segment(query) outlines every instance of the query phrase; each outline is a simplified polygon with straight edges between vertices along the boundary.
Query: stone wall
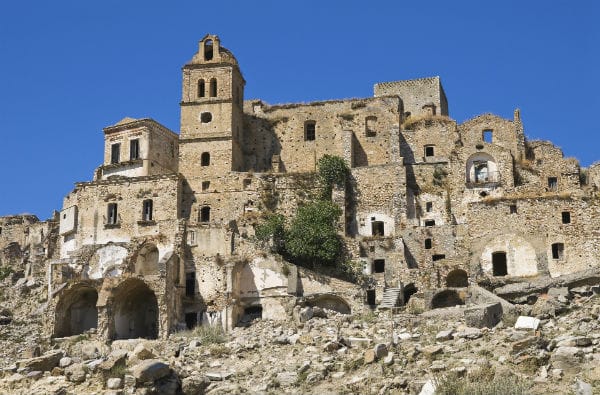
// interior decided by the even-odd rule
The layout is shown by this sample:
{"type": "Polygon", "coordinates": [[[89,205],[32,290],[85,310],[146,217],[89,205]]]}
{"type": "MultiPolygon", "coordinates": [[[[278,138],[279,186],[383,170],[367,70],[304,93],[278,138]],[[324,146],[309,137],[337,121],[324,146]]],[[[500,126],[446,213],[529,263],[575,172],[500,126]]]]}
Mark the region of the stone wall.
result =
{"type": "Polygon", "coordinates": [[[177,175],[139,177],[126,179],[106,180],[76,184],[76,188],[71,193],[65,197],[63,207],[68,208],[76,205],[78,209],[77,225],[75,231],[62,235],[61,242],[61,256],[67,258],[69,254],[85,245],[105,244],[109,242],[128,242],[134,237],[151,237],[159,240],[161,253],[171,248],[178,230],[177,220],[179,211],[178,199],[181,181],[177,175]],[[144,219],[143,207],[146,200],[152,200],[152,219],[148,220],[144,219]],[[114,223],[109,220],[109,205],[116,204],[118,217],[114,223]]]}
{"type": "Polygon", "coordinates": [[[420,115],[448,115],[448,102],[439,77],[432,77],[409,80],[377,83],[374,87],[374,96],[397,95],[401,98],[404,104],[404,113],[409,113],[413,116],[420,115]]]}
{"type": "Polygon", "coordinates": [[[349,165],[356,167],[389,163],[391,161],[390,140],[393,129],[399,126],[401,104],[398,98],[383,97],[377,98],[354,100],[339,100],[301,104],[269,106],[259,101],[245,101],[245,116],[243,154],[247,170],[260,171],[271,170],[275,172],[300,172],[315,171],[317,160],[326,154],[344,157],[344,132],[352,131],[352,151],[349,165]],[[314,122],[314,140],[306,136],[306,130],[310,122],[314,122]],[[272,168],[275,156],[278,162],[278,169],[272,168]]]}
{"type": "Polygon", "coordinates": [[[554,197],[516,199],[492,199],[487,202],[471,204],[468,213],[468,229],[471,245],[473,271],[482,270],[484,274],[492,274],[492,253],[503,251],[507,252],[508,275],[523,275],[532,275],[549,272],[551,277],[597,266],[600,262],[598,248],[600,241],[597,231],[600,227],[600,206],[597,200],[554,197]],[[552,244],[562,243],[562,251],[553,251],[552,244]]]}

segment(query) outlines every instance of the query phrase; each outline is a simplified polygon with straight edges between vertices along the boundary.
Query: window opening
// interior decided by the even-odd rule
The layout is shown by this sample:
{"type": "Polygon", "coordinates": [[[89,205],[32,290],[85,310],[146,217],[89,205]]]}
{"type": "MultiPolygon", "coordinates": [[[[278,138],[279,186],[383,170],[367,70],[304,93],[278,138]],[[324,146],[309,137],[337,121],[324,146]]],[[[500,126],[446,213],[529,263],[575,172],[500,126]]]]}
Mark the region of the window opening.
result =
{"type": "Polygon", "coordinates": [[[366,292],[367,304],[372,306],[376,304],[376,294],[375,290],[367,290],[366,292]]]}
{"type": "Polygon", "coordinates": [[[517,212],[517,206],[515,205],[510,205],[509,210],[510,214],[516,214],[517,212]]]}
{"type": "Polygon", "coordinates": [[[130,160],[135,160],[140,158],[140,154],[139,139],[133,139],[131,140],[130,141],[130,160]]]}
{"type": "Polygon", "coordinates": [[[432,202],[426,202],[426,212],[432,212],[432,208],[433,206],[432,202]]]}
{"type": "Polygon", "coordinates": [[[567,224],[571,223],[571,217],[570,212],[566,211],[563,211],[561,215],[563,224],[567,224]]]}
{"type": "Polygon", "coordinates": [[[445,255],[443,254],[436,254],[432,255],[432,261],[436,261],[440,260],[445,259],[445,255]]]}
{"type": "Polygon", "coordinates": [[[198,82],[198,97],[205,97],[206,92],[205,91],[205,83],[204,79],[200,79],[198,82]]]}
{"type": "Polygon", "coordinates": [[[191,245],[195,245],[196,243],[196,235],[195,231],[188,231],[188,244],[191,245]]]}
{"type": "Polygon", "coordinates": [[[205,152],[201,154],[201,166],[209,166],[210,164],[210,154],[207,152],[205,152]]]}
{"type": "Polygon", "coordinates": [[[382,221],[372,221],[372,236],[384,236],[384,222],[382,221]]]}
{"type": "Polygon", "coordinates": [[[424,248],[427,249],[431,249],[432,247],[432,240],[431,238],[427,238],[426,240],[425,238],[424,244],[424,248]]]}
{"type": "Polygon", "coordinates": [[[556,260],[563,260],[564,256],[564,244],[562,243],[556,243],[552,244],[552,258],[556,260]]]}
{"type": "Polygon", "coordinates": [[[143,201],[143,220],[146,221],[152,221],[153,217],[153,201],[149,199],[143,201]]]}
{"type": "Polygon", "coordinates": [[[548,180],[548,189],[552,191],[557,191],[558,181],[557,177],[549,177],[548,180]]]}
{"type": "Polygon", "coordinates": [[[475,178],[475,182],[479,183],[488,181],[489,174],[488,171],[488,165],[487,161],[476,161],[475,163],[474,161],[475,178]]]}
{"type": "Polygon", "coordinates": [[[373,272],[376,273],[384,273],[385,271],[385,260],[383,259],[375,259],[373,262],[373,272]]]}
{"type": "Polygon", "coordinates": [[[507,276],[507,261],[506,252],[493,252],[492,254],[492,258],[493,276],[507,276]]]}
{"type": "Polygon", "coordinates": [[[433,145],[429,145],[424,147],[425,157],[433,157],[434,155],[434,147],[433,145]]]}
{"type": "Polygon", "coordinates": [[[204,112],[202,113],[201,114],[201,118],[200,116],[201,123],[210,123],[212,120],[212,114],[209,112],[204,112]]]}
{"type": "Polygon", "coordinates": [[[200,215],[200,222],[209,222],[210,220],[210,211],[211,211],[210,207],[206,206],[205,206],[201,208],[200,215]]]}
{"type": "Polygon", "coordinates": [[[107,209],[107,224],[113,225],[118,223],[118,217],[117,204],[115,203],[109,203],[107,209]]]}
{"type": "Polygon", "coordinates": [[[192,329],[196,327],[198,323],[198,319],[197,315],[199,315],[195,312],[190,312],[192,313],[186,313],[185,316],[185,321],[187,329],[192,329]]]}
{"type": "Polygon", "coordinates": [[[263,309],[261,305],[256,305],[258,306],[249,306],[244,309],[244,315],[251,321],[255,319],[262,319],[262,313],[263,309]]]}
{"type": "Polygon", "coordinates": [[[305,123],[305,141],[314,141],[316,138],[316,122],[314,121],[308,121],[306,122],[305,123]]]}
{"type": "Polygon", "coordinates": [[[212,78],[210,81],[210,97],[217,97],[217,82],[216,78],[212,78]]]}
{"type": "Polygon", "coordinates": [[[491,143],[492,143],[493,139],[493,132],[491,129],[487,129],[482,131],[482,138],[484,142],[491,143]]]}
{"type": "Polygon", "coordinates": [[[366,118],[365,123],[365,133],[367,137],[374,137],[377,135],[376,128],[377,117],[373,116],[370,116],[366,118]]]}
{"type": "Polygon", "coordinates": [[[426,220],[425,219],[424,224],[426,227],[430,227],[435,226],[435,220],[426,220]]]}
{"type": "Polygon", "coordinates": [[[210,181],[203,181],[201,185],[202,191],[207,191],[210,187],[210,181]]]}
{"type": "Polygon", "coordinates": [[[116,164],[120,162],[120,143],[116,143],[118,144],[112,144],[111,149],[111,164],[116,164]]]}
{"type": "Polygon", "coordinates": [[[191,273],[186,273],[186,282],[185,295],[188,296],[194,296],[195,294],[196,281],[195,272],[189,272],[191,273]]]}
{"type": "Polygon", "coordinates": [[[204,46],[204,50],[205,60],[212,60],[213,58],[213,41],[211,40],[206,40],[204,46]]]}

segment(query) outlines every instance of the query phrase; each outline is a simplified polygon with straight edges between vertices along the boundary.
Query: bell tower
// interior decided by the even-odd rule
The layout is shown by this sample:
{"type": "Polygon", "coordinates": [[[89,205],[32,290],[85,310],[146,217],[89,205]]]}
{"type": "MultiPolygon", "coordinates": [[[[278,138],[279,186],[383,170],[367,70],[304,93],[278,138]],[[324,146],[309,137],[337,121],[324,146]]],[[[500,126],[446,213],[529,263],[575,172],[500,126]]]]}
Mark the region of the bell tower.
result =
{"type": "Polygon", "coordinates": [[[183,79],[181,109],[180,158],[180,171],[188,180],[198,177],[208,177],[221,175],[230,171],[243,171],[243,158],[240,145],[242,139],[243,111],[243,94],[245,82],[236,59],[230,51],[220,45],[219,36],[207,34],[199,43],[198,53],[183,68],[183,79]]]}

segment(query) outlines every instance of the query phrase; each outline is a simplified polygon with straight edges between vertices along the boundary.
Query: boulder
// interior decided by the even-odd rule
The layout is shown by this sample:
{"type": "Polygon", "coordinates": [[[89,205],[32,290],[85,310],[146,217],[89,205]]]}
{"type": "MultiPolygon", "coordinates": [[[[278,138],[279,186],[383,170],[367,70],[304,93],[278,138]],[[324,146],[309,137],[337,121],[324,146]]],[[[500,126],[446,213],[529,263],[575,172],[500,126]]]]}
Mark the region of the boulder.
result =
{"type": "Polygon", "coordinates": [[[123,384],[123,380],[120,378],[109,378],[107,381],[106,388],[114,390],[119,389],[121,388],[123,384]]]}
{"type": "Polygon", "coordinates": [[[88,368],[85,364],[79,363],[75,363],[65,368],[65,375],[69,381],[76,383],[80,383],[85,381],[86,375],[88,368]]]}
{"type": "Polygon", "coordinates": [[[503,311],[502,306],[499,302],[484,305],[480,305],[468,308],[464,312],[466,324],[471,327],[481,328],[486,327],[491,328],[498,324],[502,318],[503,311]]]}
{"type": "Polygon", "coordinates": [[[72,358],[68,357],[64,357],[59,360],[59,367],[64,368],[65,368],[72,364],[73,362],[72,358]]]}
{"type": "Polygon", "coordinates": [[[169,365],[159,360],[153,359],[149,359],[142,361],[132,367],[131,371],[133,375],[137,382],[152,382],[156,380],[160,379],[170,374],[170,369],[169,365]]]}
{"type": "Polygon", "coordinates": [[[553,368],[560,369],[567,372],[572,373],[577,373],[580,369],[579,365],[582,361],[583,357],[583,353],[581,349],[577,347],[557,347],[552,354],[551,359],[552,364],[553,368]]]}
{"type": "Polygon", "coordinates": [[[149,348],[148,349],[144,343],[138,343],[134,349],[131,353],[130,357],[131,359],[135,359],[139,361],[148,359],[152,359],[156,358],[156,356],[149,348]]]}
{"type": "Polygon", "coordinates": [[[50,371],[59,364],[60,359],[64,356],[64,352],[61,350],[53,350],[41,356],[33,358],[22,360],[17,362],[17,367],[25,369],[31,371],[37,370],[42,371],[50,371]]]}
{"type": "Polygon", "coordinates": [[[458,331],[455,333],[455,337],[468,339],[470,340],[477,339],[483,336],[482,331],[478,328],[474,328],[468,327],[458,331]]]}
{"type": "Polygon", "coordinates": [[[184,378],[182,381],[182,391],[184,395],[200,395],[204,394],[207,388],[211,383],[209,379],[204,376],[195,375],[184,378]]]}
{"type": "Polygon", "coordinates": [[[453,329],[451,329],[447,330],[441,331],[436,334],[436,341],[445,341],[452,340],[454,331],[453,329]]]}
{"type": "Polygon", "coordinates": [[[282,372],[277,374],[277,381],[281,384],[285,386],[288,386],[294,384],[298,379],[298,373],[296,372],[282,372]]]}
{"type": "Polygon", "coordinates": [[[298,322],[303,323],[304,323],[308,321],[312,318],[314,313],[312,307],[303,307],[305,308],[301,308],[298,314],[298,322]]]}
{"type": "Polygon", "coordinates": [[[517,329],[531,330],[535,330],[539,327],[540,321],[540,320],[534,317],[523,316],[519,316],[515,324],[514,328],[517,329]]]}

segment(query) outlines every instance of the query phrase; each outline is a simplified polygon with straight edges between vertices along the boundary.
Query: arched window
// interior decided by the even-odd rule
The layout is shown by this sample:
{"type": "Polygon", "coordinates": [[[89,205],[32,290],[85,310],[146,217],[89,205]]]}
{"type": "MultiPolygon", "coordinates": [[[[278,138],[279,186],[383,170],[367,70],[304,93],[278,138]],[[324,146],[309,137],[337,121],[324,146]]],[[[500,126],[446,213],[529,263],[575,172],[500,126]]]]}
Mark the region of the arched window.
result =
{"type": "Polygon", "coordinates": [[[198,82],[198,97],[205,97],[205,83],[204,79],[200,79],[198,82]]]}
{"type": "Polygon", "coordinates": [[[206,206],[205,206],[201,208],[200,213],[200,222],[209,222],[210,220],[210,211],[211,211],[210,207],[206,206]]]}
{"type": "Polygon", "coordinates": [[[205,60],[212,60],[213,58],[213,41],[209,39],[210,40],[206,40],[204,44],[204,56],[205,60]]]}
{"type": "Polygon", "coordinates": [[[210,81],[210,97],[217,97],[217,82],[216,78],[212,78],[210,81]]]}
{"type": "Polygon", "coordinates": [[[209,166],[210,164],[210,154],[207,152],[205,152],[201,154],[201,166],[209,166]]]}

